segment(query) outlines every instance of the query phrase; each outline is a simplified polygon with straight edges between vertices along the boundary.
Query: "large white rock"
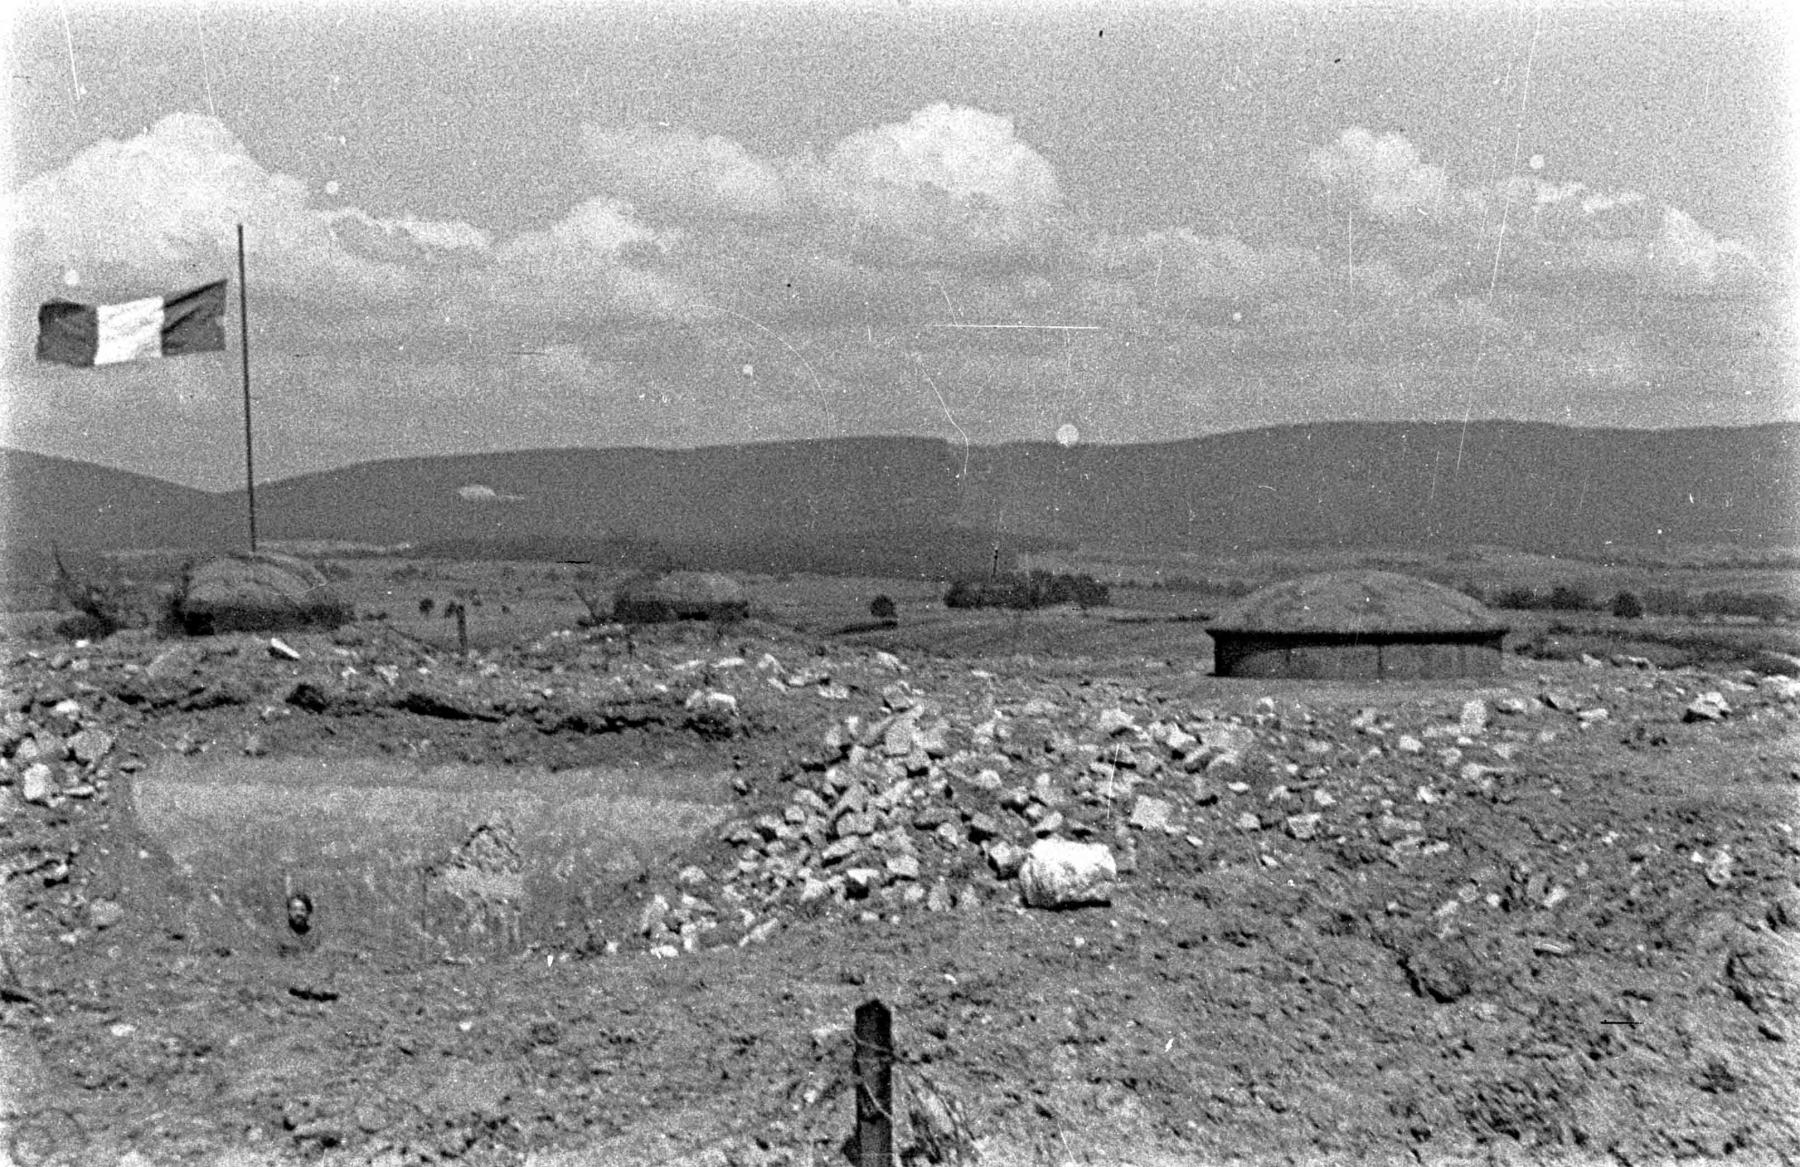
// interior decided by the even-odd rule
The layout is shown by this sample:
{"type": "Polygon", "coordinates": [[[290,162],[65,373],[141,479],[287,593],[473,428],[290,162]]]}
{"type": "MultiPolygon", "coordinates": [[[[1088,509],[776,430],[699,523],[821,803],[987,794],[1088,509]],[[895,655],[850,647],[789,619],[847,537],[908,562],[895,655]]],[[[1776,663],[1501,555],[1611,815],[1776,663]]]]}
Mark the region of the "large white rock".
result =
{"type": "Polygon", "coordinates": [[[1020,871],[1019,878],[1026,904],[1031,907],[1060,908],[1109,903],[1117,875],[1117,867],[1110,848],[1102,844],[1082,844],[1058,838],[1041,839],[1032,846],[1020,871]]]}
{"type": "Polygon", "coordinates": [[[1171,831],[1172,804],[1165,800],[1147,796],[1139,796],[1134,805],[1129,822],[1132,827],[1142,830],[1171,831]]]}
{"type": "Polygon", "coordinates": [[[1683,722],[1712,721],[1719,721],[1729,716],[1733,711],[1719,691],[1709,691],[1702,694],[1685,708],[1683,714],[1683,722]]]}
{"type": "Polygon", "coordinates": [[[46,763],[34,762],[25,769],[20,782],[21,795],[28,803],[45,804],[53,790],[52,773],[51,769],[46,763]]]}

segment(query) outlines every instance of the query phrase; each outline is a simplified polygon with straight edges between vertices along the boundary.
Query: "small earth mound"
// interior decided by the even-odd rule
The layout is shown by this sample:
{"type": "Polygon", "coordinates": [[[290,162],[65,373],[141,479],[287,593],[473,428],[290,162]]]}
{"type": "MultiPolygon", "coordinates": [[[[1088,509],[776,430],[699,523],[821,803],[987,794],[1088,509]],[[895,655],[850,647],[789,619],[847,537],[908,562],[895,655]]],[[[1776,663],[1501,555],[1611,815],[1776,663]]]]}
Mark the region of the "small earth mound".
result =
{"type": "Polygon", "coordinates": [[[657,576],[646,576],[627,581],[614,594],[613,619],[626,623],[658,623],[679,620],[715,620],[743,618],[748,612],[748,597],[742,585],[728,575],[706,572],[672,572],[657,576]]]}
{"type": "Polygon", "coordinates": [[[333,629],[348,620],[349,608],[333,592],[323,575],[310,565],[292,557],[268,553],[249,553],[211,560],[190,569],[184,577],[177,607],[182,627],[190,636],[237,632],[269,632],[314,628],[333,629]]]}

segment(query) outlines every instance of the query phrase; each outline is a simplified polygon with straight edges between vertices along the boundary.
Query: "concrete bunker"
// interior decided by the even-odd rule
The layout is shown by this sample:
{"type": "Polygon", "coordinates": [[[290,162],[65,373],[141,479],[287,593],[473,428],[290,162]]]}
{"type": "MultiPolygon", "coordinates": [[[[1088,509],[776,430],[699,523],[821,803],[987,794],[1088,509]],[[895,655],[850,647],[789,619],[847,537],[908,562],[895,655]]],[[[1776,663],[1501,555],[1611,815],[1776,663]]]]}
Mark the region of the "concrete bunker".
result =
{"type": "Polygon", "coordinates": [[[631,579],[620,586],[614,596],[613,619],[627,623],[657,623],[680,620],[730,621],[743,618],[748,612],[748,598],[742,585],[731,577],[720,573],[680,571],[631,579]]]}
{"type": "Polygon", "coordinates": [[[1404,680],[1493,676],[1501,674],[1503,641],[1508,630],[1483,604],[1453,589],[1398,573],[1367,570],[1322,573],[1279,582],[1251,594],[1206,627],[1215,644],[1215,676],[1228,677],[1367,680],[1404,680]]]}

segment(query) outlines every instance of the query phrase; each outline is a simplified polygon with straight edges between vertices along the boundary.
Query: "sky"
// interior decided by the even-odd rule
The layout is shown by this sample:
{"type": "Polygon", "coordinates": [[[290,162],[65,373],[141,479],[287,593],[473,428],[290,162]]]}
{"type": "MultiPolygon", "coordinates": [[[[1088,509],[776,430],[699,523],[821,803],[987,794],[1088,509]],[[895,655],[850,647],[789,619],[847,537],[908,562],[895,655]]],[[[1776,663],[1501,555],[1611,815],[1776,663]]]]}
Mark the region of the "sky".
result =
{"type": "Polygon", "coordinates": [[[1800,420],[1796,322],[1796,25],[1776,3],[929,3],[270,3],[65,1],[14,6],[5,20],[0,444],[103,463],[213,490],[242,484],[236,225],[243,224],[257,478],[273,479],[376,459],[551,447],[686,447],[867,434],[920,434],[962,445],[1017,441],[1130,443],[1323,420],[1531,420],[1583,426],[1673,427],[1800,420]],[[230,278],[229,351],[84,370],[35,362],[36,306],[55,297],[103,305],[179,291],[230,278]]]}

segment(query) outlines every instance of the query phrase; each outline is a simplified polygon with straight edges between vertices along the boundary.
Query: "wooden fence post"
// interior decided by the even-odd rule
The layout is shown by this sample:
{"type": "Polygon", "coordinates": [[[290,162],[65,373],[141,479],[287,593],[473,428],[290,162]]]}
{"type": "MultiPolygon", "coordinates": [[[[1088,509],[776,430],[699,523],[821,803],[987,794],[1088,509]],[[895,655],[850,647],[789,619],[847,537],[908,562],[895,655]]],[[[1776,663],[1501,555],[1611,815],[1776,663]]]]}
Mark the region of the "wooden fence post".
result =
{"type": "Polygon", "coordinates": [[[857,1167],[893,1167],[892,1017],[890,1009],[878,1000],[870,1000],[855,1010],[853,1057],[853,1077],[855,1082],[857,1121],[856,1133],[857,1167]]]}
{"type": "Polygon", "coordinates": [[[456,606],[455,616],[456,620],[460,655],[466,658],[469,650],[467,626],[467,616],[465,604],[459,601],[456,606]]]}

